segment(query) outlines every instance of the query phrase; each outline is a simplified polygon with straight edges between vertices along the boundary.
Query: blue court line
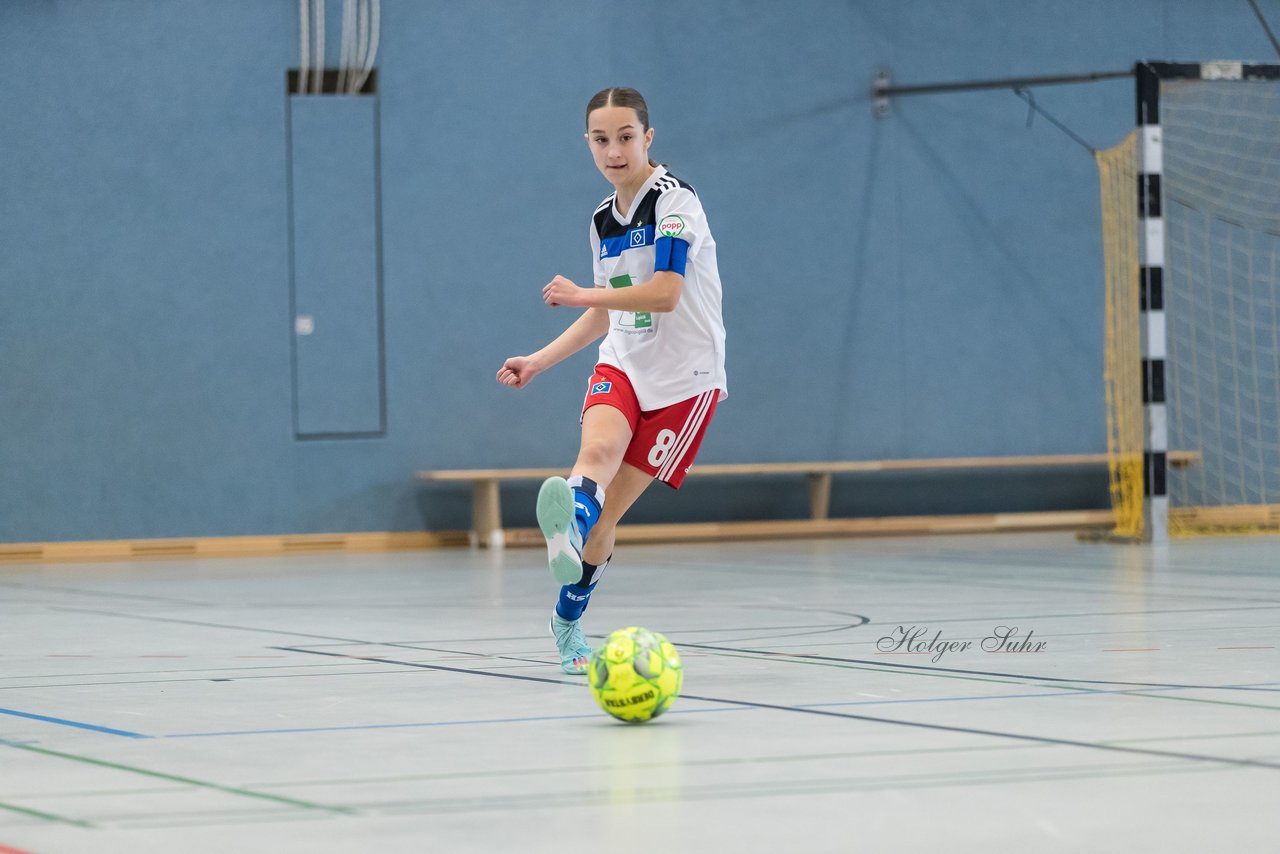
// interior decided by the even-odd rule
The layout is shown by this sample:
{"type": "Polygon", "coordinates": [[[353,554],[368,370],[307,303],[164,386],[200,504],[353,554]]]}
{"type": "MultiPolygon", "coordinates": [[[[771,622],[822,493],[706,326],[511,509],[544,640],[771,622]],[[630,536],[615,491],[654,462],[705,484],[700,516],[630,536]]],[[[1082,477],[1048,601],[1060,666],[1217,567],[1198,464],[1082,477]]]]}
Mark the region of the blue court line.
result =
{"type": "Polygon", "coordinates": [[[34,720],[113,735],[138,739],[149,739],[153,736],[75,721],[3,708],[0,708],[0,713],[16,717],[34,720]]]}
{"type": "Polygon", "coordinates": [[[188,738],[251,735],[354,731],[463,725],[529,722],[599,717],[594,714],[533,717],[496,719],[486,719],[365,725],[352,725],[321,727],[280,728],[274,729],[165,734],[161,738],[188,738]]]}

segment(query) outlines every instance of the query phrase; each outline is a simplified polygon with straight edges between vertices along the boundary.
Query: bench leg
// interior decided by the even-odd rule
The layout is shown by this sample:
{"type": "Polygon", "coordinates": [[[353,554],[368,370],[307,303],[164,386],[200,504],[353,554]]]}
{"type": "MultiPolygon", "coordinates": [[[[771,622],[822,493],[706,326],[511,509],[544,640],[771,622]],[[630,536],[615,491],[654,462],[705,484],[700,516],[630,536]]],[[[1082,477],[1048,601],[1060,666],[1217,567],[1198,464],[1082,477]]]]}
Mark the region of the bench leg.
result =
{"type": "Polygon", "coordinates": [[[825,473],[812,473],[808,475],[808,484],[811,515],[811,519],[829,519],[829,510],[832,475],[829,471],[825,473]]]}
{"type": "Polygon", "coordinates": [[[499,483],[496,479],[476,480],[473,484],[472,509],[472,526],[470,537],[472,546],[499,548],[504,547],[504,534],[502,528],[499,483]]]}

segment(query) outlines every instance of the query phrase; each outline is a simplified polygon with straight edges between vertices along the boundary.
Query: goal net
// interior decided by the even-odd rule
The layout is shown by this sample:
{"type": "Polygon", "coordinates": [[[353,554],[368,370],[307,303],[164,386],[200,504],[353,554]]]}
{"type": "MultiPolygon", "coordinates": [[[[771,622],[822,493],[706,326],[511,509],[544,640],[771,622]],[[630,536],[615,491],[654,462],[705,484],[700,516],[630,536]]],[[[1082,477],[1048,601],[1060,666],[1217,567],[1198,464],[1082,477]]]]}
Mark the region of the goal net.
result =
{"type": "Polygon", "coordinates": [[[1132,132],[1119,146],[1095,153],[1100,176],[1105,279],[1105,330],[1104,379],[1106,398],[1109,485],[1115,517],[1114,534],[1120,538],[1137,539],[1143,535],[1143,500],[1144,416],[1141,389],[1139,315],[1139,226],[1135,193],[1139,173],[1137,143],[1137,131],[1132,132]]]}
{"type": "Polygon", "coordinates": [[[1280,79],[1202,79],[1201,66],[1182,65],[1182,73],[1158,81],[1158,156],[1144,150],[1143,127],[1114,149],[1099,153],[1107,291],[1106,376],[1110,469],[1118,536],[1144,537],[1144,491],[1150,501],[1152,442],[1163,442],[1170,464],[1164,471],[1169,534],[1280,532],[1280,79]],[[1163,263],[1158,306],[1149,306],[1143,268],[1155,255],[1163,263]],[[1158,378],[1144,359],[1151,353],[1164,361],[1158,378]],[[1147,308],[1163,308],[1160,325],[1145,321],[1147,308]],[[1155,210],[1141,199],[1144,176],[1147,193],[1156,195],[1155,210]],[[1152,191],[1149,160],[1156,162],[1160,181],[1152,191]],[[1144,215],[1163,219],[1162,229],[1141,221],[1144,215]],[[1195,455],[1189,464],[1177,465],[1179,451],[1195,455]],[[1162,242],[1161,253],[1149,251],[1152,241],[1162,242]],[[1146,405],[1163,399],[1159,414],[1146,405]]]}

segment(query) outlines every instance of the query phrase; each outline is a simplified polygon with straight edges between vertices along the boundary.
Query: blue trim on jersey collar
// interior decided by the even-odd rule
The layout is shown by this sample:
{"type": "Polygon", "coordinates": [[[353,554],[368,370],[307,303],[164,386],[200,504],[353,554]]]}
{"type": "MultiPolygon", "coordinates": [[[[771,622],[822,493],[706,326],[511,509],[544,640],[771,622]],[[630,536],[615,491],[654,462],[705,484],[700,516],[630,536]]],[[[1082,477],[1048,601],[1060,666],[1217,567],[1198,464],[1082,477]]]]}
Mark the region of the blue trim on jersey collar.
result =
{"type": "Polygon", "coordinates": [[[655,226],[651,224],[642,227],[629,229],[625,234],[621,236],[602,239],[599,257],[601,259],[620,256],[624,250],[644,247],[654,245],[655,231],[655,226]]]}
{"type": "Polygon", "coordinates": [[[657,239],[655,246],[655,272],[669,271],[685,275],[688,253],[690,246],[688,242],[681,238],[666,236],[657,239]]]}

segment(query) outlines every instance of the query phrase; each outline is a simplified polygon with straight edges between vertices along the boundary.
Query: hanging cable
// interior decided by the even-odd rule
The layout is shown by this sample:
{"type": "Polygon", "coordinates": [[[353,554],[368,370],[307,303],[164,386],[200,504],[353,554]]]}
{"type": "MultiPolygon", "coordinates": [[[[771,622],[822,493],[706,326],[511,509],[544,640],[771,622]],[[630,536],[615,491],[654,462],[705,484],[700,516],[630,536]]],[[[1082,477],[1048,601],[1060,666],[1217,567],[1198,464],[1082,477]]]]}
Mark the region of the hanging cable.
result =
{"type": "Polygon", "coordinates": [[[310,0],[299,0],[300,10],[300,59],[296,90],[298,94],[307,94],[307,79],[309,67],[309,51],[310,47],[309,16],[308,12],[310,0]]]}
{"type": "Polygon", "coordinates": [[[348,83],[348,92],[353,94],[357,91],[355,87],[363,66],[364,57],[367,49],[367,38],[368,16],[366,5],[366,0],[354,0],[356,22],[353,57],[353,71],[348,83]]]}
{"type": "Polygon", "coordinates": [[[315,59],[316,65],[313,76],[313,88],[317,94],[323,94],[323,76],[325,64],[325,0],[314,0],[315,7],[315,59]]]}
{"type": "Polygon", "coordinates": [[[350,80],[354,77],[355,69],[357,44],[355,36],[355,8],[356,0],[343,0],[343,11],[339,68],[336,91],[340,93],[346,92],[350,80]]]}
{"type": "Polygon", "coordinates": [[[363,64],[360,78],[356,87],[357,93],[362,90],[374,67],[379,44],[380,30],[380,0],[366,0],[371,4],[368,47],[363,64]]]}
{"type": "Polygon", "coordinates": [[[362,79],[367,79],[373,71],[380,40],[380,18],[381,0],[371,0],[373,12],[372,17],[373,24],[371,26],[371,44],[369,57],[366,64],[364,78],[362,79]]]}
{"type": "Polygon", "coordinates": [[[1043,116],[1060,130],[1091,153],[1096,153],[1097,149],[1082,138],[1060,121],[1046,111],[1037,104],[1033,95],[1030,91],[1019,86],[1012,89],[1015,95],[1027,102],[1029,108],[1027,116],[1027,127],[1030,128],[1034,114],[1038,113],[1043,116]]]}
{"type": "Polygon", "coordinates": [[[1280,55],[1280,44],[1260,9],[1254,0],[1248,0],[1249,3],[1277,54],[1280,55]]]}
{"type": "Polygon", "coordinates": [[[348,21],[350,9],[349,0],[343,0],[343,4],[340,35],[340,43],[336,86],[338,92],[342,92],[347,75],[347,64],[349,49],[349,28],[348,21]]]}
{"type": "Polygon", "coordinates": [[[362,37],[360,33],[358,21],[360,0],[350,0],[351,16],[351,33],[348,60],[350,66],[346,81],[345,92],[350,92],[359,74],[362,37]]]}

